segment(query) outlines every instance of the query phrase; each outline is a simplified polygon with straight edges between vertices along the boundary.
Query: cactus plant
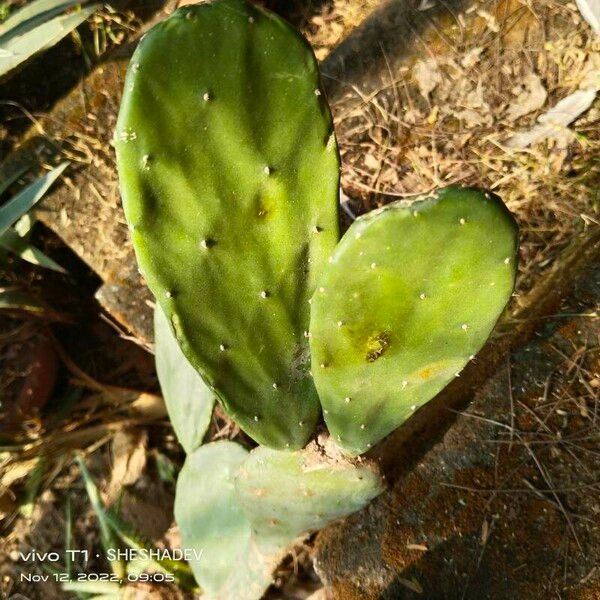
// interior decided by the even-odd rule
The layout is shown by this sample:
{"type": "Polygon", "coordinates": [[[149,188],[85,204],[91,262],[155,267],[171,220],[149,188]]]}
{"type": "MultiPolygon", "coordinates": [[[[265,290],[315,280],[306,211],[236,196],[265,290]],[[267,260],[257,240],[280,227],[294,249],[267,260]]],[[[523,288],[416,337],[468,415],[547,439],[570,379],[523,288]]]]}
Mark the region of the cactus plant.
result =
{"type": "Polygon", "coordinates": [[[182,8],[147,34],[134,54],[128,73],[116,134],[117,157],[124,205],[140,267],[160,306],[156,313],[157,366],[174,427],[188,454],[177,484],[175,512],[185,546],[204,553],[190,564],[208,599],[257,600],[270,584],[275,566],[297,538],[361,508],[383,490],[382,478],[368,462],[340,454],[361,454],[398,426],[453,379],[486,340],[512,292],[516,272],[517,226],[498,197],[475,189],[448,188],[412,204],[394,203],[358,219],[338,243],[337,204],[339,161],[330,113],[320,89],[315,57],[302,38],[279,18],[243,0],[215,0],[212,4],[182,8]],[[237,443],[221,441],[197,447],[207,426],[211,393],[215,395],[239,426],[262,445],[249,452],[237,443]],[[199,404],[177,404],[171,385],[182,378],[173,364],[185,365],[186,381],[197,390],[199,404]],[[321,437],[306,447],[319,417],[320,402],[332,438],[321,437]],[[205,382],[188,372],[183,354],[205,382]]]}
{"type": "Polygon", "coordinates": [[[341,457],[330,456],[323,461],[324,449],[314,444],[300,452],[285,452],[259,447],[249,453],[236,443],[221,441],[205,445],[189,455],[179,477],[176,496],[175,513],[185,547],[196,550],[199,558],[190,563],[207,600],[254,600],[260,597],[272,581],[272,573],[291,545],[309,532],[360,509],[383,490],[381,476],[367,463],[357,465],[341,457]]]}
{"type": "Polygon", "coordinates": [[[343,448],[353,454],[362,453],[409,418],[418,407],[429,400],[453,379],[485,342],[512,293],[516,274],[517,228],[513,218],[497,196],[474,189],[450,187],[409,206],[396,202],[359,218],[346,233],[336,249],[312,299],[311,336],[312,370],[329,430],[343,448]]]}
{"type": "Polygon", "coordinates": [[[115,138],[122,198],[141,272],[173,326],[182,350],[234,419],[255,440],[273,448],[300,448],[308,441],[319,416],[319,403],[309,370],[308,328],[310,299],[318,277],[338,239],[337,207],[339,176],[339,158],[328,105],[322,96],[316,59],[306,41],[282,19],[243,0],[219,0],[213,3],[181,8],[146,34],[136,50],[128,71],[115,138]]]}

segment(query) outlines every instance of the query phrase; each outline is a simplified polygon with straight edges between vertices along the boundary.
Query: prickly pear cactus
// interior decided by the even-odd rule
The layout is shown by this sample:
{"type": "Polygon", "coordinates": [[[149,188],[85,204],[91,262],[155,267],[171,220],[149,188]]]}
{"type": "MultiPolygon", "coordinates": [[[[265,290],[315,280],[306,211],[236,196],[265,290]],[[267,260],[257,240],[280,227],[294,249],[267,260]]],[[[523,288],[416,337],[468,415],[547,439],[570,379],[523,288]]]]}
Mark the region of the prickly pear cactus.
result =
{"type": "Polygon", "coordinates": [[[258,600],[272,582],[273,572],[294,542],[307,533],[362,508],[383,490],[382,480],[375,470],[365,464],[356,466],[345,459],[328,457],[312,448],[295,453],[276,451],[260,447],[249,453],[236,443],[221,441],[204,445],[188,456],[178,479],[174,514],[181,531],[183,546],[199,556],[189,562],[206,600],[258,600]]]}
{"type": "Polygon", "coordinates": [[[236,479],[236,496],[252,527],[259,540],[268,547],[286,544],[304,534],[321,528],[335,520],[349,515],[363,508],[384,489],[381,477],[375,468],[369,463],[354,463],[341,456],[339,452],[328,455],[315,442],[305,449],[294,453],[277,451],[262,447],[255,448],[242,465],[236,479]]]}
{"type": "Polygon", "coordinates": [[[308,369],[309,300],[319,275],[338,239],[337,211],[339,162],[330,113],[321,90],[316,60],[306,41],[280,18],[243,0],[216,0],[212,3],[182,8],[145,35],[130,63],[115,138],[122,197],[141,272],[172,324],[183,352],[215,391],[226,410],[249,435],[262,444],[276,448],[299,448],[306,443],[319,416],[319,402],[308,369]]]}
{"type": "Polygon", "coordinates": [[[429,400],[453,379],[485,342],[512,293],[517,269],[518,230],[515,221],[497,196],[472,189],[449,187],[409,207],[395,203],[361,217],[348,230],[336,249],[312,299],[310,338],[313,374],[329,430],[341,446],[352,454],[362,453],[409,418],[417,408],[429,400]]]}

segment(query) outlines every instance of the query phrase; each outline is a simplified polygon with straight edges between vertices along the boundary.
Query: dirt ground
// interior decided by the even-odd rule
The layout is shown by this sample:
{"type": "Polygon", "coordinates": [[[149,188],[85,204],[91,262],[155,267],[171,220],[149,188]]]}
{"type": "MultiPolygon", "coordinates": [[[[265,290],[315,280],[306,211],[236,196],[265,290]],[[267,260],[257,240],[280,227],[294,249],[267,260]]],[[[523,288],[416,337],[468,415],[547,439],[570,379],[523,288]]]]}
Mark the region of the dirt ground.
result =
{"type": "MultiPolygon", "coordinates": [[[[321,61],[324,86],[331,102],[342,159],[342,219],[346,227],[355,216],[397,199],[406,200],[449,184],[478,185],[499,193],[521,226],[520,271],[510,310],[491,342],[488,354],[472,365],[474,393],[457,392],[461,412],[473,400],[467,416],[438,410],[436,428],[422,430],[416,455],[392,441],[381,450],[383,464],[394,463],[401,473],[390,473],[390,492],[366,511],[308,541],[283,563],[269,598],[305,599],[325,582],[328,593],[339,600],[420,598],[600,598],[598,407],[600,383],[597,276],[587,270],[585,256],[597,261],[600,191],[600,104],[594,94],[600,87],[600,41],[571,2],[502,0],[461,3],[337,0],[271,0],[265,3],[302,29],[321,61]],[[566,125],[540,133],[545,115],[565,97],[588,93],[590,105],[566,125]],[[565,261],[573,266],[559,291],[566,299],[543,313],[539,288],[549,297],[556,272],[565,261]],[[502,345],[516,330],[514,345],[502,345]]],[[[42,313],[0,311],[0,387],[5,418],[0,419],[0,593],[3,597],[64,598],[57,583],[24,583],[22,575],[49,573],[45,566],[22,560],[19,552],[88,548],[92,559],[69,567],[76,572],[99,573],[111,568],[101,557],[100,528],[73,456],[83,452],[105,503],[120,506],[124,520],[155,546],[173,548],[180,542],[172,517],[174,478],[184,458],[167,421],[152,362],[151,299],[138,275],[120,207],[111,139],[127,58],[144,24],[173,10],[176,3],[121,1],[99,11],[77,37],[68,38],[0,87],[0,172],[14,160],[69,158],[73,162],[64,184],[42,202],[34,242],[68,270],[68,274],[49,273],[12,258],[0,266],[1,287],[22,290],[44,302],[42,313]]],[[[190,597],[189,591],[158,585],[128,589],[131,598],[190,597]]],[[[217,409],[209,439],[236,438],[240,431],[217,409]]]]}

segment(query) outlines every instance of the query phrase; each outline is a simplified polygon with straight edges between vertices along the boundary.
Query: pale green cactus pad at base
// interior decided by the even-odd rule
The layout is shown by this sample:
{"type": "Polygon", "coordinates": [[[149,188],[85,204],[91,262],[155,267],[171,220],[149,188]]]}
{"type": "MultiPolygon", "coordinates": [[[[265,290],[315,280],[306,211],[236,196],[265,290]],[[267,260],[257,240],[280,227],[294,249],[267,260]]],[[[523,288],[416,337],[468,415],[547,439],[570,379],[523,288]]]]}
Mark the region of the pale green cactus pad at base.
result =
{"type": "Polygon", "coordinates": [[[202,597],[208,600],[257,600],[271,583],[272,573],[280,558],[280,552],[275,556],[264,555],[255,545],[250,524],[237,502],[235,495],[235,477],[240,466],[249,453],[243,448],[234,442],[220,441],[204,445],[188,456],[178,478],[175,503],[175,518],[181,532],[183,547],[198,553],[189,563],[196,579],[203,591],[202,597]]]}
{"type": "Polygon", "coordinates": [[[170,324],[159,305],[156,305],[154,313],[155,360],[157,373],[168,414],[175,433],[185,452],[189,453],[201,445],[210,423],[216,395],[208,387],[183,354],[171,329],[170,324]]]}
{"type": "Polygon", "coordinates": [[[337,247],[312,299],[310,338],[313,374],[329,430],[340,446],[352,454],[361,454],[400,425],[451,381],[486,341],[512,293],[517,269],[518,229],[512,216],[497,196],[477,190],[452,187],[445,189],[409,207],[394,203],[359,218],[346,233],[337,247]]]}
{"type": "Polygon", "coordinates": [[[307,42],[282,19],[243,0],[217,0],[213,3],[182,8],[145,35],[130,62],[115,138],[123,202],[141,272],[171,322],[182,350],[241,428],[261,444],[280,449],[302,447],[310,437],[319,416],[319,403],[309,369],[308,329],[310,296],[339,236],[337,219],[339,160],[330,113],[321,90],[316,60],[307,42]]]}

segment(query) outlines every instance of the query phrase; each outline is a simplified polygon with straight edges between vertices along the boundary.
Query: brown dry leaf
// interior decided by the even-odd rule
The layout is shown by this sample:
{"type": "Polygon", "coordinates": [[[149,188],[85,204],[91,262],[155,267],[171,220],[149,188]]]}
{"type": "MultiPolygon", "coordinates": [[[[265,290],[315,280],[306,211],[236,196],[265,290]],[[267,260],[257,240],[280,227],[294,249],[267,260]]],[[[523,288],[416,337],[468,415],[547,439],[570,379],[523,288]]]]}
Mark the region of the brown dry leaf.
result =
{"type": "Polygon", "coordinates": [[[383,171],[380,177],[380,181],[389,185],[394,186],[399,182],[398,170],[394,168],[388,168],[383,171]]]}
{"type": "Polygon", "coordinates": [[[416,62],[413,68],[413,75],[422,96],[427,99],[431,93],[442,80],[442,78],[436,59],[428,59],[426,60],[421,60],[416,62]]]}
{"type": "Polygon", "coordinates": [[[167,417],[167,412],[163,397],[162,396],[145,392],[140,394],[136,399],[132,401],[129,407],[130,410],[134,415],[144,417],[153,420],[157,420],[167,417]]]}
{"type": "Polygon", "coordinates": [[[487,11],[482,9],[476,10],[476,14],[484,20],[488,29],[494,33],[499,33],[500,29],[498,22],[495,16],[491,14],[487,11]]]}
{"type": "Polygon", "coordinates": [[[423,118],[423,114],[419,110],[415,109],[407,109],[404,114],[404,121],[406,124],[413,125],[421,122],[423,118]]]}
{"type": "Polygon", "coordinates": [[[183,592],[173,585],[169,584],[162,586],[145,582],[128,583],[122,590],[122,600],[183,600],[184,596],[183,592]]]}
{"type": "Polygon", "coordinates": [[[3,470],[0,479],[0,488],[7,489],[11,487],[16,482],[28,476],[37,464],[37,458],[20,461],[11,464],[3,470]]]}
{"type": "Polygon", "coordinates": [[[506,118],[511,121],[515,120],[539,109],[544,105],[547,97],[547,92],[540,78],[537,74],[532,72],[524,77],[521,85],[515,87],[512,91],[516,98],[509,105],[506,112],[506,118]]]}
{"type": "Polygon", "coordinates": [[[600,52],[596,52],[588,56],[581,69],[579,75],[580,79],[579,88],[583,90],[590,89],[600,90],[600,52]]]}
{"type": "Polygon", "coordinates": [[[179,528],[175,523],[166,531],[162,539],[166,548],[182,548],[181,533],[179,528]]]}
{"type": "Polygon", "coordinates": [[[578,8],[581,14],[596,34],[600,34],[600,0],[575,0],[578,8]]]}
{"type": "Polygon", "coordinates": [[[208,3],[208,0],[180,0],[179,4],[178,2],[178,7],[182,7],[187,5],[208,3]]]}
{"type": "Polygon", "coordinates": [[[410,580],[400,577],[396,579],[399,583],[408,589],[418,594],[423,594],[423,588],[414,578],[410,580]]]}
{"type": "Polygon", "coordinates": [[[8,491],[4,493],[0,493],[0,519],[2,519],[13,512],[17,509],[17,505],[13,494],[8,491]]]}
{"type": "Polygon", "coordinates": [[[486,546],[489,536],[489,524],[486,518],[483,520],[481,532],[481,537],[480,541],[482,546],[486,546]]]}
{"type": "Polygon", "coordinates": [[[464,122],[465,126],[470,129],[480,126],[491,126],[493,123],[493,118],[489,104],[485,101],[483,93],[483,83],[480,78],[476,87],[467,93],[462,104],[463,109],[454,113],[455,117],[464,122]]]}
{"type": "Polygon", "coordinates": [[[110,481],[106,493],[106,504],[112,504],[123,487],[135,483],[142,473],[147,461],[147,447],[148,435],[145,430],[125,430],[117,432],[112,441],[112,459],[113,463],[110,481]]]}
{"type": "Polygon", "coordinates": [[[429,550],[429,549],[426,545],[422,544],[407,543],[407,549],[412,550],[416,550],[426,552],[430,551],[429,550]]]}

